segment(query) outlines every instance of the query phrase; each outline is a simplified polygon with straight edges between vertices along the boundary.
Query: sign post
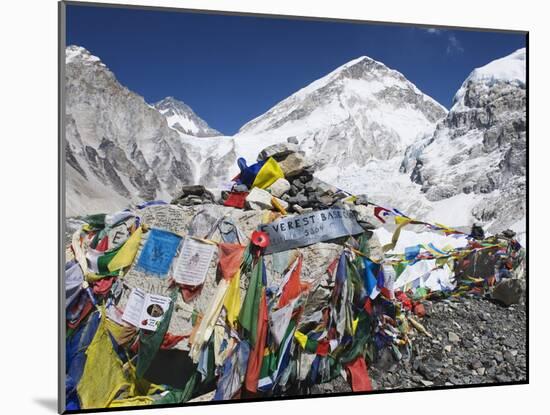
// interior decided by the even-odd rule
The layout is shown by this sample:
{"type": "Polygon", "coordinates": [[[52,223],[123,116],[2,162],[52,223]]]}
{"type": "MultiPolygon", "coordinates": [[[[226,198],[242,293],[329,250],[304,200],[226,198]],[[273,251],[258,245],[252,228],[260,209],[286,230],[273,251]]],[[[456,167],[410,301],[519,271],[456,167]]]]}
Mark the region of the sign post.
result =
{"type": "Polygon", "coordinates": [[[268,233],[270,240],[270,245],[265,249],[265,254],[280,252],[329,240],[348,235],[354,235],[364,232],[363,228],[358,224],[353,213],[348,210],[340,208],[331,208],[326,210],[316,211],[305,214],[282,218],[271,223],[258,226],[260,230],[268,233]]]}

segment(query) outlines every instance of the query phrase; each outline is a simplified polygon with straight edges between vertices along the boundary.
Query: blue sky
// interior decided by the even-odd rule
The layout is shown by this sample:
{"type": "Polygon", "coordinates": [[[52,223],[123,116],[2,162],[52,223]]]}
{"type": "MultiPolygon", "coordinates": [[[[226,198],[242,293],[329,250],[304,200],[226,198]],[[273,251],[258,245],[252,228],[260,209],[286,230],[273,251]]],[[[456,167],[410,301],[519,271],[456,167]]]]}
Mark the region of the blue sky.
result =
{"type": "Polygon", "coordinates": [[[83,46],[99,57],[112,70],[123,85],[144,97],[147,102],[153,103],[167,96],[173,96],[185,102],[211,126],[226,134],[233,134],[245,123],[262,114],[278,102],[341,65],[359,56],[367,55],[402,73],[420,89],[448,108],[457,89],[473,69],[525,46],[525,34],[420,28],[408,26],[348,23],[240,16],[231,16],[69,5],[67,9],[67,43],[83,46]]]}

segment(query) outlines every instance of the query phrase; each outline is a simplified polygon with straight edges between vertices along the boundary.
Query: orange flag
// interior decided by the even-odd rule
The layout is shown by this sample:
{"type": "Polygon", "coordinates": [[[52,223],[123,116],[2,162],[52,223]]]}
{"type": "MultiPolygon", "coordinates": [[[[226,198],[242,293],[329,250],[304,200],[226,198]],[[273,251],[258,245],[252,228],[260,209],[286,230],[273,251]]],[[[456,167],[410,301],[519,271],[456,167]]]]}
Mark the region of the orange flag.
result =
{"type": "Polygon", "coordinates": [[[239,244],[225,243],[218,243],[219,255],[219,266],[224,279],[229,281],[235,274],[239,270],[245,248],[245,247],[239,244]]]}
{"type": "Polygon", "coordinates": [[[309,289],[309,284],[300,282],[300,277],[301,273],[303,256],[301,254],[296,261],[298,261],[296,265],[292,271],[290,276],[288,280],[284,286],[278,304],[278,308],[281,308],[288,304],[293,300],[301,295],[302,292],[309,289]]]}

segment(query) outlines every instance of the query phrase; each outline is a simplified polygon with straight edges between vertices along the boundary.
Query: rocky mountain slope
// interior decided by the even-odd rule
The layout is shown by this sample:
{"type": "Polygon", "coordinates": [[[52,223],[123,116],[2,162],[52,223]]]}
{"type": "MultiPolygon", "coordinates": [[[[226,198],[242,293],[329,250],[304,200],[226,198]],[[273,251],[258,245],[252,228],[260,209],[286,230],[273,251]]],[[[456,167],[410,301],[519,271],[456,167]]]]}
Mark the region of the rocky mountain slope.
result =
{"type": "Polygon", "coordinates": [[[351,193],[366,194],[376,203],[397,207],[414,215],[424,216],[433,210],[431,204],[420,191],[420,186],[412,182],[407,174],[400,173],[399,168],[407,147],[432,134],[438,122],[446,116],[446,109],[421,91],[400,73],[371,58],[364,56],[345,64],[287,98],[259,117],[244,125],[235,137],[237,152],[250,160],[264,146],[288,140],[296,143],[313,164],[319,178],[351,193]]]}
{"type": "Polygon", "coordinates": [[[209,137],[222,135],[220,132],[212,128],[190,108],[187,104],[172,97],[167,97],[153,105],[157,110],[167,118],[169,126],[185,134],[197,137],[209,137]]]}
{"type": "Polygon", "coordinates": [[[520,49],[510,55],[492,62],[472,72],[455,95],[453,106],[445,118],[438,126],[432,137],[413,145],[408,150],[400,170],[410,173],[412,181],[422,185],[422,190],[430,201],[438,201],[462,194],[483,196],[471,208],[472,215],[479,221],[491,224],[488,230],[498,231],[504,228],[524,226],[526,190],[526,76],[526,49],[520,49]]]}
{"type": "Polygon", "coordinates": [[[155,108],[150,106],[139,96],[121,85],[111,71],[96,57],[83,48],[70,45],[66,50],[66,202],[68,216],[99,211],[124,208],[130,203],[159,198],[168,198],[174,189],[182,183],[194,183],[192,163],[178,133],[168,126],[165,118],[155,108]]]}

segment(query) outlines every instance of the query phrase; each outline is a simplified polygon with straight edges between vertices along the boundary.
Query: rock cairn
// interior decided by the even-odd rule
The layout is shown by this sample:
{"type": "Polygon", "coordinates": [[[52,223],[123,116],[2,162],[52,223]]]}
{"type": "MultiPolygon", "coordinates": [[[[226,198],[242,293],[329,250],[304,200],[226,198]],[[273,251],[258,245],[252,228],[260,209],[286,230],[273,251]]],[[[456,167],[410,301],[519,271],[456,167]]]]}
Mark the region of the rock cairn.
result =
{"type": "Polygon", "coordinates": [[[184,185],[179,193],[170,203],[182,206],[189,206],[205,204],[210,203],[215,203],[215,198],[213,194],[202,185],[184,185]]]}
{"type": "MultiPolygon", "coordinates": [[[[368,207],[368,201],[366,195],[355,196],[354,203],[343,203],[343,201],[351,195],[334,186],[321,180],[314,176],[315,168],[298,148],[290,139],[289,142],[276,144],[263,149],[258,156],[258,161],[265,160],[271,157],[276,160],[284,173],[285,177],[279,179],[266,189],[255,188],[249,189],[245,184],[236,184],[231,191],[247,193],[244,210],[277,210],[273,204],[273,198],[288,213],[301,214],[331,207],[345,207],[350,209],[354,212],[359,223],[365,229],[372,229],[376,226],[368,207]]],[[[222,190],[217,198],[213,192],[200,185],[185,185],[171,203],[182,206],[191,206],[205,204],[223,204],[231,192],[222,190]]]]}

